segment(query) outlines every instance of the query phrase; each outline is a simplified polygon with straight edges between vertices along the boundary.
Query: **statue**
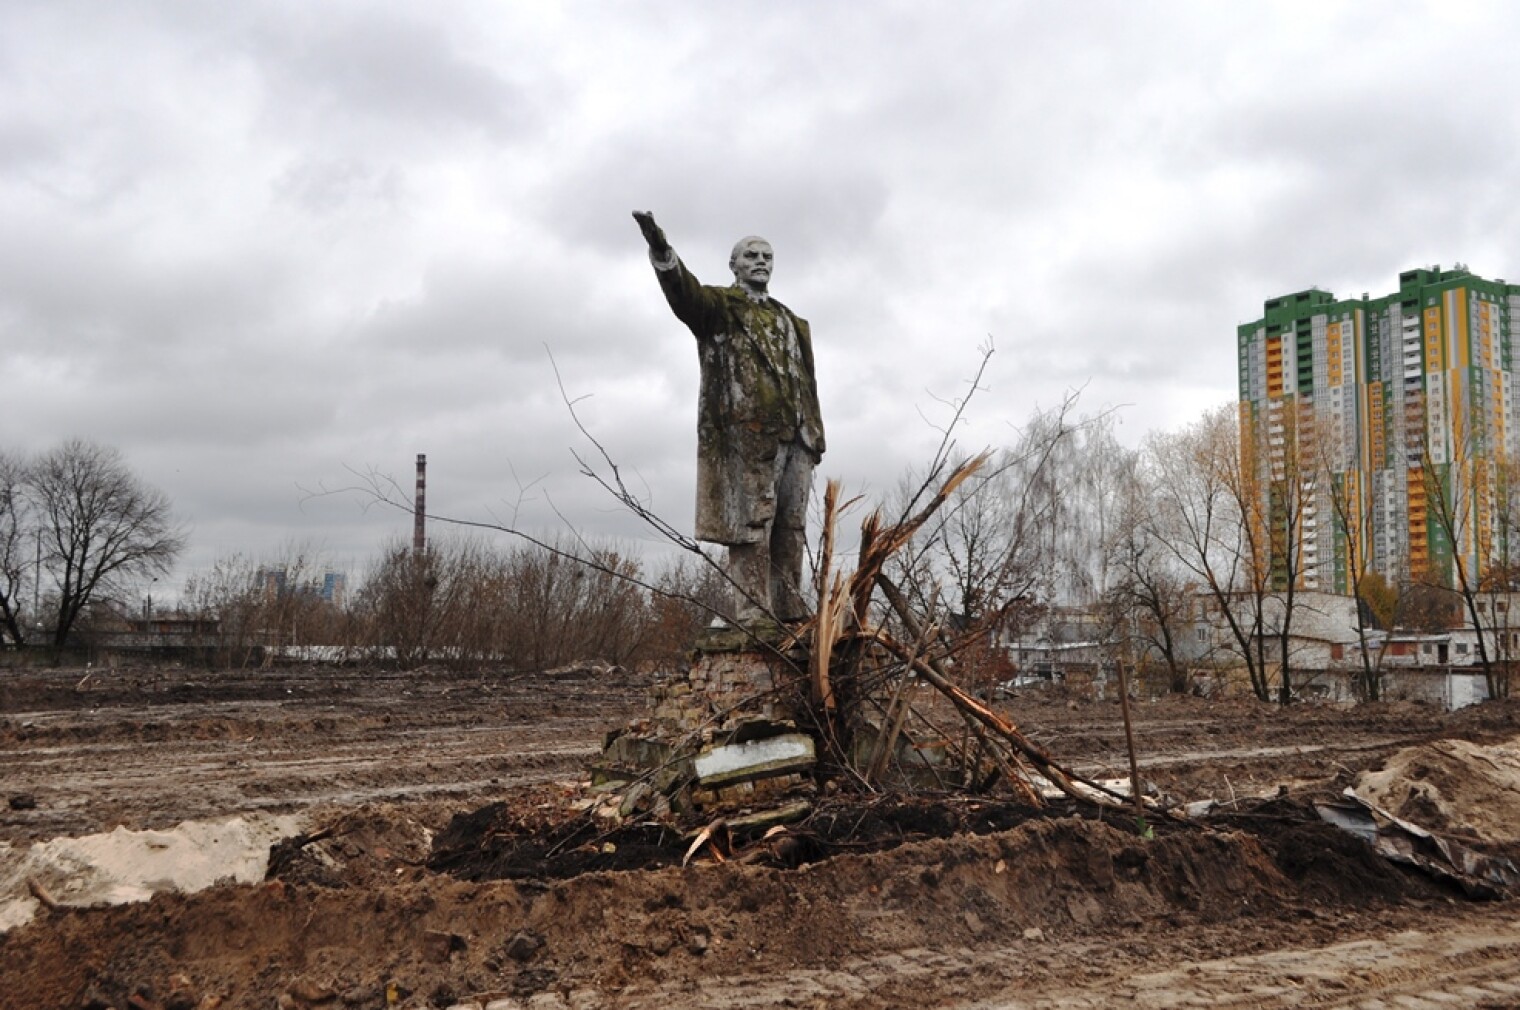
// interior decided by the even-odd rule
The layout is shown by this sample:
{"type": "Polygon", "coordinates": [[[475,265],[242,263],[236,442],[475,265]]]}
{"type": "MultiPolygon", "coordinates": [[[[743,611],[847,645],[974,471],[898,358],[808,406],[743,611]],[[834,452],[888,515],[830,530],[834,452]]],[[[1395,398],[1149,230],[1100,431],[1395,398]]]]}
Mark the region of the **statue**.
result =
{"type": "Polygon", "coordinates": [[[766,240],[751,235],[735,244],[729,263],[735,282],[729,287],[703,286],[679,259],[650,212],[633,213],[644,235],[659,282],[674,313],[696,337],[700,366],[696,538],[727,546],[727,572],[738,593],[737,620],[750,625],[770,614],[784,622],[805,618],[810,610],[800,591],[806,540],[806,513],[813,472],[825,449],[809,324],[767,293],[774,253],[766,240]]]}

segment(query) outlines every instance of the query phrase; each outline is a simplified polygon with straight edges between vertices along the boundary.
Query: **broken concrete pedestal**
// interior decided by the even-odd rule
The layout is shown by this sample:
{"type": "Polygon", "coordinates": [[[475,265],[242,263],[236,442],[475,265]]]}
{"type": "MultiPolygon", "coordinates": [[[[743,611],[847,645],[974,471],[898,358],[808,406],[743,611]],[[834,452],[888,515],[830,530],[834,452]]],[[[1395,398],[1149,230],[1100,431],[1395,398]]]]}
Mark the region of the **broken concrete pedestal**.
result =
{"type": "Polygon", "coordinates": [[[725,637],[711,634],[696,651],[689,670],[659,679],[650,692],[648,716],[608,735],[600,761],[592,770],[592,786],[623,791],[619,812],[625,817],[641,811],[659,813],[666,806],[678,813],[737,816],[760,807],[790,810],[790,820],[805,816],[810,806],[796,802],[813,793],[811,773],[817,759],[814,739],[800,728],[805,696],[806,656],[789,654],[740,634],[725,637]]]}

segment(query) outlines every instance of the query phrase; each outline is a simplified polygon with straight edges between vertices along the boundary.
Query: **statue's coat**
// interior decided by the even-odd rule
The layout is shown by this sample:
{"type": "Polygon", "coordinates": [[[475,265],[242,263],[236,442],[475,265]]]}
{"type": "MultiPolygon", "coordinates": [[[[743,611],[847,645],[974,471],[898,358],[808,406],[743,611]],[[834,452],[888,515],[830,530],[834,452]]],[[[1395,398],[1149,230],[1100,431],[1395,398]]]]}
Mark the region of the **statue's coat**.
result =
{"type": "Polygon", "coordinates": [[[774,298],[752,296],[740,286],[720,287],[702,285],[676,257],[672,266],[657,269],[658,280],[673,311],[697,338],[701,378],[699,398],[696,538],[729,545],[758,542],[775,511],[775,463],[778,447],[791,441],[802,445],[818,462],[825,449],[809,324],[774,298]]]}

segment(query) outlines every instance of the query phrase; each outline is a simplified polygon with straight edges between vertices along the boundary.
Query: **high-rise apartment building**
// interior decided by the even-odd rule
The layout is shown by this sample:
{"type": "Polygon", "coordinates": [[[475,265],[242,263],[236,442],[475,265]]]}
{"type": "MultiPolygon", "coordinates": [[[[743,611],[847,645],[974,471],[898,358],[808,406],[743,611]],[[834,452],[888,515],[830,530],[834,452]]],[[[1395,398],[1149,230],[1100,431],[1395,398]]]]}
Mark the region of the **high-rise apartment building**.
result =
{"type": "Polygon", "coordinates": [[[1520,319],[1520,286],[1481,278],[1461,267],[1417,269],[1401,273],[1397,293],[1344,300],[1317,288],[1269,299],[1262,319],[1238,327],[1241,453],[1262,505],[1261,519],[1278,586],[1291,577],[1304,588],[1349,594],[1359,560],[1395,583],[1410,579],[1451,584],[1458,560],[1474,575],[1508,559],[1510,522],[1503,502],[1510,469],[1505,462],[1520,456],[1520,429],[1514,414],[1520,399],[1520,370],[1513,358],[1520,319]]]}

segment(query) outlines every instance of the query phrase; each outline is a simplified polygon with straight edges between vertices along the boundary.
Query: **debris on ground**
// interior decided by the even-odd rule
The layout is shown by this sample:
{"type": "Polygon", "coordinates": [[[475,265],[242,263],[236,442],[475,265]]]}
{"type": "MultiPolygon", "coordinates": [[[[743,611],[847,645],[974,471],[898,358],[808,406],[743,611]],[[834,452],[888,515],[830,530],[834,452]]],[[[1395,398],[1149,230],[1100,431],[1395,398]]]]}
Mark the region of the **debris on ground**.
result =
{"type": "Polygon", "coordinates": [[[1452,882],[1473,898],[1498,899],[1520,884],[1520,870],[1506,857],[1481,853],[1449,837],[1439,835],[1396,817],[1347,788],[1342,801],[1315,802],[1316,810],[1325,821],[1354,835],[1372,847],[1378,854],[1396,862],[1413,866],[1440,879],[1452,882]]]}

